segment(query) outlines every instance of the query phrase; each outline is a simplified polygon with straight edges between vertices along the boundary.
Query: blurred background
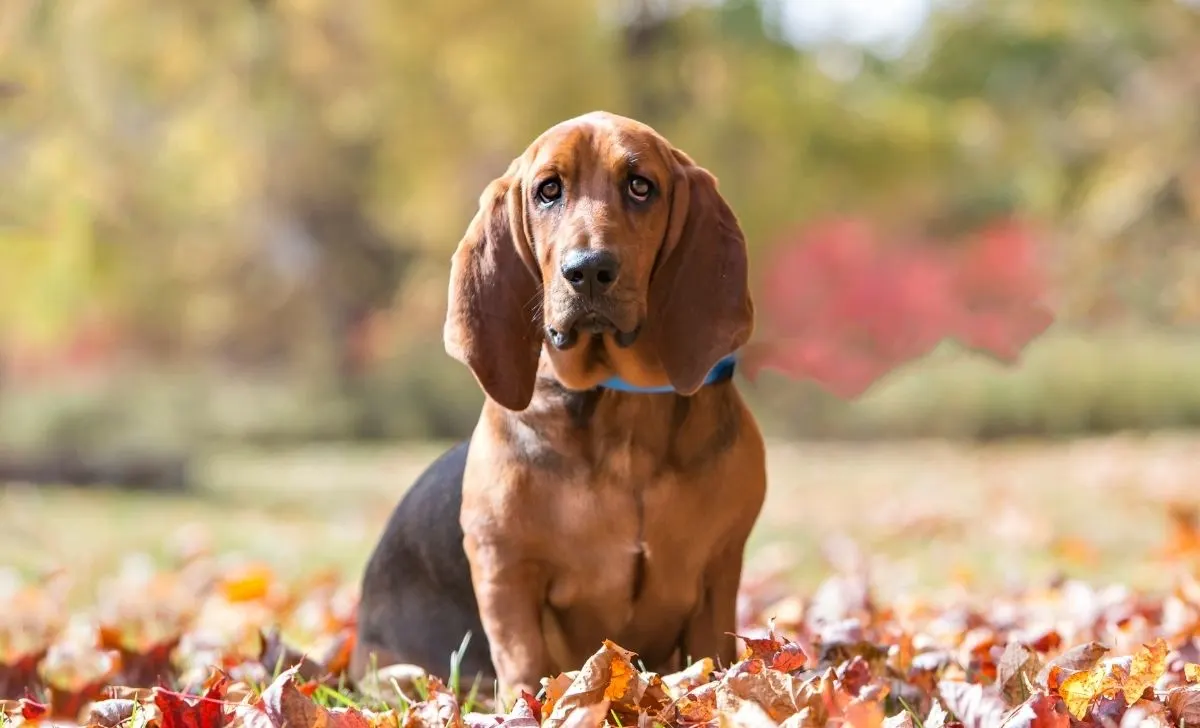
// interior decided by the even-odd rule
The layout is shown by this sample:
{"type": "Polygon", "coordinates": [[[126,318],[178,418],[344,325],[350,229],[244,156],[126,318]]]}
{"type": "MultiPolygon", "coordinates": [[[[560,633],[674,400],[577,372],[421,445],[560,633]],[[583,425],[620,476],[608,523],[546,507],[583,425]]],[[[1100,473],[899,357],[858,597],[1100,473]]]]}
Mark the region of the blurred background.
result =
{"type": "Polygon", "coordinates": [[[805,585],[822,573],[820,544],[841,533],[886,556],[899,586],[1069,571],[1154,581],[1145,553],[1192,544],[1200,450],[1186,430],[1200,423],[1200,118],[1200,6],[1184,0],[530,0],[518,4],[462,0],[229,0],[204,4],[150,0],[5,0],[0,12],[0,367],[0,510],[6,516],[4,558],[19,575],[67,564],[82,572],[114,568],[134,550],[162,560],[205,543],[295,572],[327,565],[355,579],[392,503],[443,443],[469,434],[483,398],[467,370],[444,355],[441,340],[449,259],[485,186],[548,125],[599,108],[647,121],[717,176],[748,237],[766,337],[797,320],[795,287],[825,280],[826,297],[806,298],[807,344],[836,352],[742,384],[772,442],[772,508],[757,532],[756,561],[805,585]],[[890,352],[867,374],[839,387],[836,337],[860,329],[879,343],[907,324],[883,313],[934,311],[904,304],[921,285],[833,305],[839,290],[794,251],[824,249],[827,268],[846,242],[868,240],[897,259],[970,250],[1000,225],[1010,241],[975,259],[975,278],[1020,301],[995,321],[1016,323],[990,339],[938,324],[933,351],[890,352]],[[1035,298],[1054,321],[1027,318],[1035,298]]]}

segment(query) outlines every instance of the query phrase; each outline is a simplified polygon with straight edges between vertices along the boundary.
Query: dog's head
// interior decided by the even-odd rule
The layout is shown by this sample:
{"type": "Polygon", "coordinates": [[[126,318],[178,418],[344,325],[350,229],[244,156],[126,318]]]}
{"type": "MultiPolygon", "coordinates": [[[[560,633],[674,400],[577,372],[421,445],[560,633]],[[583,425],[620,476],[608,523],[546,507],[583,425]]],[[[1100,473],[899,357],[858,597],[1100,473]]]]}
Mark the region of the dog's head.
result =
{"type": "Polygon", "coordinates": [[[744,344],[752,334],[754,310],[748,289],[747,250],[737,219],[718,191],[716,179],[648,126],[620,116],[596,112],[563,122],[544,132],[481,196],[479,209],[453,256],[444,337],[447,351],[470,368],[486,394],[510,410],[523,410],[532,399],[540,352],[545,348],[558,380],[569,389],[586,390],[615,374],[639,386],[671,385],[682,394],[694,394],[716,362],[744,344]]]}

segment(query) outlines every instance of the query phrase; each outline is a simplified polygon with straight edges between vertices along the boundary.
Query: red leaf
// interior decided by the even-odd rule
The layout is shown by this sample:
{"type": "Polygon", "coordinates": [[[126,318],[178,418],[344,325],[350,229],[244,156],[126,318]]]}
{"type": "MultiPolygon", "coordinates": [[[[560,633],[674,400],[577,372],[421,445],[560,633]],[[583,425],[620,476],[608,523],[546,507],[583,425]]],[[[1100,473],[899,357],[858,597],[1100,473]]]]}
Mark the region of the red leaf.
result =
{"type": "Polygon", "coordinates": [[[154,703],[162,715],[162,728],[217,728],[226,724],[223,699],[225,689],[230,681],[222,673],[210,686],[203,696],[190,700],[185,695],[162,688],[155,688],[154,693],[154,703]]]}

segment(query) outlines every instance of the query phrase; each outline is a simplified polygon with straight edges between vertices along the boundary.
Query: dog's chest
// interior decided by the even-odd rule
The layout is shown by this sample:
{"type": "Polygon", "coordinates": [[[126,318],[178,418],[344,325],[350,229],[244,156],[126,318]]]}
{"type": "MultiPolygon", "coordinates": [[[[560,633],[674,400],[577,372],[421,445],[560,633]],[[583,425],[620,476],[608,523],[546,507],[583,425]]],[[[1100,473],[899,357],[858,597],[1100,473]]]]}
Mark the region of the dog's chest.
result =
{"type": "Polygon", "coordinates": [[[547,600],[555,621],[548,629],[559,634],[550,640],[565,661],[584,659],[605,639],[613,639],[649,658],[673,644],[688,614],[693,610],[701,594],[703,567],[712,548],[710,532],[703,523],[682,523],[679,517],[697,511],[686,492],[671,476],[654,478],[638,472],[636,457],[625,462],[613,457],[605,470],[596,472],[594,478],[564,484],[554,507],[556,540],[565,546],[557,556],[547,600]]]}

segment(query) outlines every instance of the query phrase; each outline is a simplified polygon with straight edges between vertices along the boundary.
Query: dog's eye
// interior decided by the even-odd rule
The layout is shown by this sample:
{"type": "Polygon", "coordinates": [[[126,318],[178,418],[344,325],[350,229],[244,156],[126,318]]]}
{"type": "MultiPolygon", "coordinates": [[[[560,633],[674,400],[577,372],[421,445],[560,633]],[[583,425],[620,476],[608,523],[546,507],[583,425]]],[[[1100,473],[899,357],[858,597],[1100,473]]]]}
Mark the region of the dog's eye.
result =
{"type": "Polygon", "coordinates": [[[552,178],[543,182],[538,186],[536,194],[541,203],[548,204],[557,200],[561,197],[562,191],[561,182],[556,178],[552,178]]]}
{"type": "Polygon", "coordinates": [[[652,184],[644,178],[639,176],[634,176],[629,180],[628,187],[629,193],[636,201],[645,201],[650,195],[653,189],[652,184]]]}

